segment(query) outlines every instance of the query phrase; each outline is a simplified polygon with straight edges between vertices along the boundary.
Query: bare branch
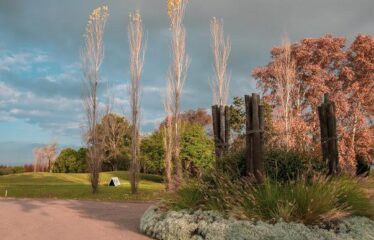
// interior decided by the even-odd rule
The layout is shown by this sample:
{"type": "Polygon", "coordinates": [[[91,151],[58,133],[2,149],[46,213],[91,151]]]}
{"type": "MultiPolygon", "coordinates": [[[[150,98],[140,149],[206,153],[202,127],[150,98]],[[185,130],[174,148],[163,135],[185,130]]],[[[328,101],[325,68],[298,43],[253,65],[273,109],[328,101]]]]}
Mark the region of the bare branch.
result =
{"type": "Polygon", "coordinates": [[[171,137],[170,141],[172,165],[173,169],[173,187],[178,188],[181,182],[182,175],[181,164],[179,157],[180,153],[180,131],[179,127],[180,101],[184,83],[187,77],[187,73],[190,63],[190,59],[186,52],[186,34],[183,22],[187,0],[168,0],[168,11],[170,23],[171,39],[172,62],[170,68],[167,80],[168,82],[168,94],[170,98],[171,122],[171,137]]]}
{"type": "Polygon", "coordinates": [[[136,193],[138,188],[139,162],[139,140],[140,123],[139,119],[140,109],[139,97],[140,89],[140,83],[142,71],[144,63],[144,58],[145,50],[143,46],[143,32],[142,19],[139,11],[133,12],[135,13],[130,13],[129,18],[128,34],[130,54],[130,65],[131,83],[129,91],[130,93],[130,98],[132,130],[132,142],[131,146],[132,160],[130,171],[130,176],[132,193],[136,193]]]}
{"type": "Polygon", "coordinates": [[[211,21],[211,45],[213,53],[214,64],[215,78],[211,83],[212,92],[213,98],[213,104],[220,106],[225,106],[227,103],[229,92],[230,77],[227,74],[227,65],[231,50],[231,42],[228,36],[225,40],[223,20],[219,21],[214,16],[211,21]]]}
{"type": "Polygon", "coordinates": [[[107,19],[109,15],[107,6],[102,6],[94,10],[89,17],[89,20],[86,28],[86,32],[84,36],[85,40],[85,45],[81,52],[81,62],[83,73],[83,105],[85,112],[85,120],[86,124],[85,128],[85,140],[88,150],[88,163],[91,175],[90,176],[93,193],[98,192],[99,175],[102,161],[97,132],[97,125],[99,121],[97,94],[97,89],[100,78],[99,72],[104,56],[103,36],[107,19]]]}

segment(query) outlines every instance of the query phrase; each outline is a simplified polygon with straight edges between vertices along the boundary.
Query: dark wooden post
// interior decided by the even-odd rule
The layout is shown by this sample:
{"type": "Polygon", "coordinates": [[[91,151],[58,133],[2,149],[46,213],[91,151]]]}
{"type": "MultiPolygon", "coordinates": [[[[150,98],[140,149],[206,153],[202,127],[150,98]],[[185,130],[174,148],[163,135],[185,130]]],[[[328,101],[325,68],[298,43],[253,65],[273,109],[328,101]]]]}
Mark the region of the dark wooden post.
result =
{"type": "Polygon", "coordinates": [[[325,93],[323,102],[318,108],[319,117],[320,121],[321,143],[322,152],[323,160],[328,163],[328,175],[335,175],[339,170],[339,165],[338,161],[339,157],[338,152],[338,146],[336,128],[336,114],[335,103],[329,100],[329,95],[325,93]]]}
{"type": "Polygon", "coordinates": [[[245,96],[246,114],[246,142],[247,146],[246,157],[246,172],[248,176],[255,176],[257,183],[262,183],[264,178],[263,150],[263,146],[264,142],[263,138],[264,124],[264,110],[262,105],[260,105],[260,98],[258,94],[253,93],[252,96],[247,95],[245,96]]]}
{"type": "Polygon", "coordinates": [[[229,150],[230,132],[230,115],[229,106],[225,106],[224,111],[225,127],[224,131],[225,139],[225,144],[224,153],[227,154],[229,150]]]}
{"type": "Polygon", "coordinates": [[[216,105],[212,106],[212,112],[213,128],[215,147],[215,154],[217,159],[221,158],[226,154],[229,149],[230,133],[230,128],[229,123],[230,119],[229,112],[229,107],[227,106],[221,106],[216,105]]]}
{"type": "Polygon", "coordinates": [[[252,145],[252,137],[250,133],[249,132],[252,128],[252,119],[251,115],[252,111],[252,99],[249,95],[245,95],[245,99],[246,119],[246,132],[247,130],[246,137],[246,173],[248,176],[252,175],[253,177],[254,173],[254,169],[252,145]]]}

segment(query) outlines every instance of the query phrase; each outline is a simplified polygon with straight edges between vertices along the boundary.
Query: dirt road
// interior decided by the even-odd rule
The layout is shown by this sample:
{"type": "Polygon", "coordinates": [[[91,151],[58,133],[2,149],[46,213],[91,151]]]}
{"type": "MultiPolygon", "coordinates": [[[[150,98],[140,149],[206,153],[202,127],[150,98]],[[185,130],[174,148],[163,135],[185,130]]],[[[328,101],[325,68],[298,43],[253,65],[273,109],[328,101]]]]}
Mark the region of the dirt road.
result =
{"type": "Polygon", "coordinates": [[[145,240],[149,238],[141,234],[137,230],[140,218],[144,211],[148,208],[149,204],[141,203],[123,203],[103,202],[64,200],[44,200],[0,198],[0,239],[5,240],[105,240],[145,240]]]}

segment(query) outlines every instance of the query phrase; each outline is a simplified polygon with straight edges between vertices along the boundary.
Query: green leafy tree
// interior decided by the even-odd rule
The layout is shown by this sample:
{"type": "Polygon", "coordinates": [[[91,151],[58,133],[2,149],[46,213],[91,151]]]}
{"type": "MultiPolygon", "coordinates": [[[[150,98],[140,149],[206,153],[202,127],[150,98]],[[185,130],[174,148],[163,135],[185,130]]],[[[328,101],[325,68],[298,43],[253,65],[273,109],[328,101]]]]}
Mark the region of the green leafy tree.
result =
{"type": "Polygon", "coordinates": [[[61,152],[56,160],[53,165],[53,172],[58,173],[76,173],[85,172],[87,168],[87,163],[86,159],[87,149],[82,148],[77,151],[71,148],[66,148],[61,151],[61,152]]]}
{"type": "Polygon", "coordinates": [[[181,138],[181,150],[180,154],[184,171],[187,174],[194,176],[200,171],[212,167],[214,159],[214,146],[213,139],[207,135],[204,129],[201,125],[197,124],[184,124],[183,128],[183,132],[181,138]]]}
{"type": "MultiPolygon", "coordinates": [[[[185,174],[195,176],[199,171],[212,167],[214,159],[213,155],[214,149],[213,139],[208,135],[201,124],[195,123],[183,123],[181,137],[181,150],[180,155],[184,172],[185,174]]],[[[156,131],[150,135],[143,138],[141,142],[141,171],[146,173],[161,174],[165,171],[163,137],[163,131],[156,131]]]]}
{"type": "Polygon", "coordinates": [[[79,164],[78,172],[82,173],[87,172],[88,168],[87,163],[87,157],[88,149],[86,148],[79,148],[77,152],[77,160],[79,164]]]}
{"type": "Polygon", "coordinates": [[[235,96],[233,99],[232,105],[230,105],[230,126],[232,130],[237,134],[235,135],[241,135],[244,133],[245,129],[246,119],[245,104],[244,97],[235,96]]]}
{"type": "Polygon", "coordinates": [[[156,131],[150,135],[145,137],[141,140],[141,144],[140,148],[141,154],[140,162],[141,166],[141,171],[145,173],[159,174],[163,174],[165,169],[164,162],[164,156],[163,137],[161,131],[156,131]]]}

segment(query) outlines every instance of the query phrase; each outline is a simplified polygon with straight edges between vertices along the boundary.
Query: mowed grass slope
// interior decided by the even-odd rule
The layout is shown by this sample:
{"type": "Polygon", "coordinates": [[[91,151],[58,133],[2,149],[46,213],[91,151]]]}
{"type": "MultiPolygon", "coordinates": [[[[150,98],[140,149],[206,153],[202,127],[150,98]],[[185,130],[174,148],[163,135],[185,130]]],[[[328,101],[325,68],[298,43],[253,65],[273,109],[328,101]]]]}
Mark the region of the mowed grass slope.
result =
{"type": "Polygon", "coordinates": [[[158,199],[164,190],[163,180],[161,176],[142,174],[139,186],[139,193],[135,195],[131,195],[130,184],[128,178],[128,172],[120,171],[114,172],[105,172],[100,174],[100,184],[99,193],[92,195],[91,187],[88,174],[75,174],[71,173],[67,174],[61,173],[29,173],[0,176],[0,197],[5,196],[6,189],[8,197],[43,198],[79,199],[90,200],[117,201],[152,201],[158,199]],[[108,184],[112,176],[120,179],[121,185],[117,187],[109,187],[108,184]]]}

